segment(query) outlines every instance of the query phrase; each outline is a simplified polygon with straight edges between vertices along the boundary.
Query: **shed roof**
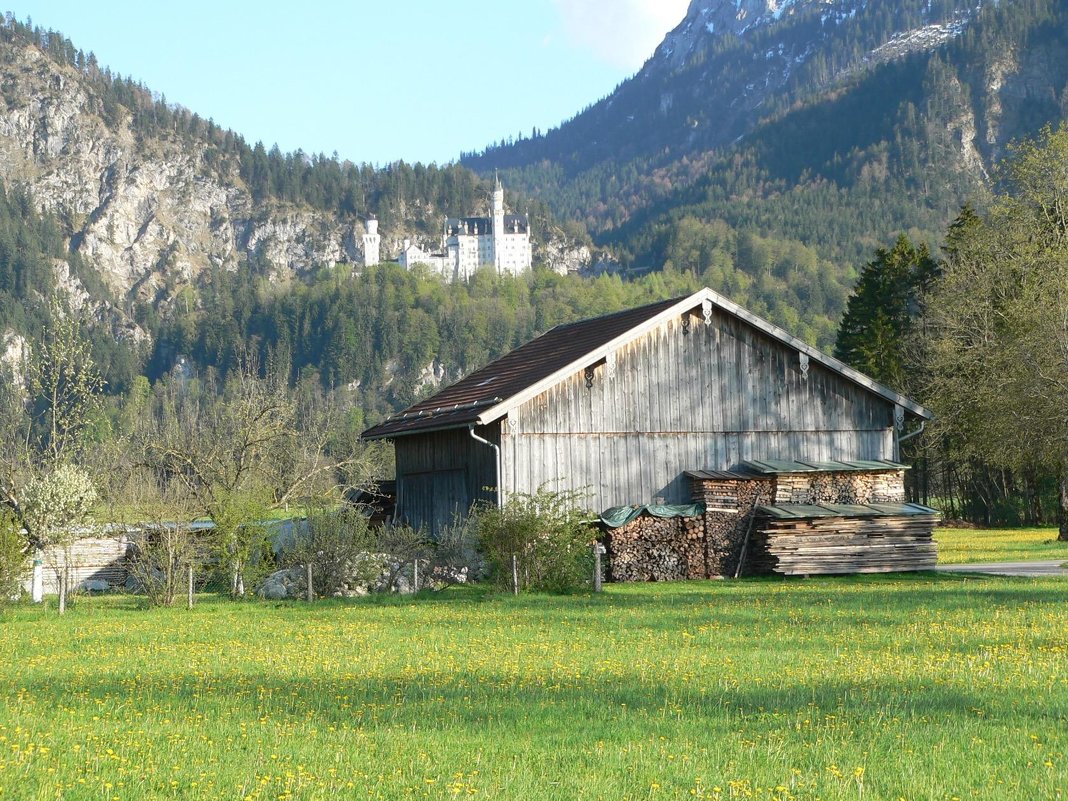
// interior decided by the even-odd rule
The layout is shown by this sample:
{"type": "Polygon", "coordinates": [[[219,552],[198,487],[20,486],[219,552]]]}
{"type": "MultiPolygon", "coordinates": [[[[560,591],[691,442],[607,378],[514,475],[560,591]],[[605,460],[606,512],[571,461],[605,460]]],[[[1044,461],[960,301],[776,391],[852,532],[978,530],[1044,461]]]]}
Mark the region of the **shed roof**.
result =
{"type": "Polygon", "coordinates": [[[807,473],[823,473],[895,471],[909,469],[908,465],[886,460],[820,461],[780,460],[752,460],[741,463],[744,468],[753,472],[764,475],[807,473]]]}
{"type": "Polygon", "coordinates": [[[708,470],[693,470],[686,473],[691,478],[704,481],[727,480],[748,480],[763,476],[786,474],[896,471],[910,469],[908,465],[887,460],[815,461],[789,460],[749,460],[740,462],[734,469],[728,471],[708,470]]]}
{"type": "Polygon", "coordinates": [[[756,474],[742,469],[724,471],[714,470],[700,470],[686,471],[686,475],[691,478],[701,481],[748,481],[760,477],[756,474]]]}
{"type": "Polygon", "coordinates": [[[716,308],[747,323],[843,377],[900,406],[917,417],[929,419],[933,416],[927,409],[791,335],[706,287],[694,294],[557,327],[465,377],[454,384],[363,432],[364,439],[378,439],[438,430],[488,424],[575,373],[598,362],[620,347],[636,339],[667,321],[705,307],[716,308]]]}

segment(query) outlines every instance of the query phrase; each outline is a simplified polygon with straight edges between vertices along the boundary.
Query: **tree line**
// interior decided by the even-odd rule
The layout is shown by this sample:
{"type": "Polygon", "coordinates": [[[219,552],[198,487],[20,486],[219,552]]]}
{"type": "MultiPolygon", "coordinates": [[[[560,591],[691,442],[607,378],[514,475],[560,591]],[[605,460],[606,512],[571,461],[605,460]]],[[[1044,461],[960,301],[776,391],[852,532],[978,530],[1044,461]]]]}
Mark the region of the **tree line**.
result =
{"type": "Polygon", "coordinates": [[[928,404],[939,417],[912,455],[932,478],[927,493],[951,514],[989,523],[1039,523],[1059,521],[1062,539],[1068,539],[1068,318],[1068,127],[1046,127],[1036,138],[1016,143],[996,174],[995,197],[985,213],[966,205],[948,229],[939,255],[903,237],[891,248],[881,249],[863,271],[839,328],[836,355],[862,370],[928,404]]]}

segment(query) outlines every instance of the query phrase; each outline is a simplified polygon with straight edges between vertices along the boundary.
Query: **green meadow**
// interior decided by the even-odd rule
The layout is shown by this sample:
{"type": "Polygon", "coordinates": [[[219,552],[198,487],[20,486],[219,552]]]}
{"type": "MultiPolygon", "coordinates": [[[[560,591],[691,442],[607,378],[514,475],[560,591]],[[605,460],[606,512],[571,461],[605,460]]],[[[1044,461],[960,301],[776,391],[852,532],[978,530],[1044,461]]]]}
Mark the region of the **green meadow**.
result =
{"type": "Polygon", "coordinates": [[[997,561],[1060,560],[1068,563],[1068,542],[1058,540],[1058,529],[1051,527],[1033,527],[1028,528],[974,529],[936,529],[934,537],[938,544],[939,562],[943,564],[974,563],[997,561]]]}
{"type": "Polygon", "coordinates": [[[555,799],[1063,799],[1068,782],[1068,581],[929,575],[608,586],[602,595],[510,597],[467,587],[419,597],[300,603],[237,603],[205,596],[194,609],[144,609],[128,597],[83,598],[61,619],[51,607],[16,606],[0,613],[0,799],[395,799],[418,798],[555,799]]]}

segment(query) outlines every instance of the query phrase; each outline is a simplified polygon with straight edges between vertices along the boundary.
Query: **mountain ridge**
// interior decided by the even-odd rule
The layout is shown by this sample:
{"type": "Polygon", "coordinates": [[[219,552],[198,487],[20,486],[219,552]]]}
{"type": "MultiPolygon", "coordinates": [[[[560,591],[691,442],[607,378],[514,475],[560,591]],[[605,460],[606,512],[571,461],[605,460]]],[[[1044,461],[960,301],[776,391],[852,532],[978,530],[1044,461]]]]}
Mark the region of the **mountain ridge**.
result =
{"type": "MultiPolygon", "coordinates": [[[[481,172],[497,169],[528,192],[546,199],[560,215],[582,218],[601,243],[620,243],[614,232],[656,204],[670,206],[693,185],[730,171],[731,160],[745,159],[752,139],[827,100],[865,93],[865,87],[879,82],[881,68],[910,64],[909,84],[922,84],[922,92],[894,90],[882,99],[892,115],[915,117],[911,132],[890,125],[882,133],[881,150],[897,148],[901,135],[929,161],[912,159],[891,178],[909,179],[908,169],[946,177],[958,206],[982,184],[1009,141],[1065,116],[1065,3],[1058,0],[1007,0],[997,3],[860,0],[798,0],[789,4],[760,0],[693,0],[683,21],[668,35],[640,71],[607,97],[540,137],[465,155],[462,162],[481,172]],[[939,126],[955,131],[957,148],[929,155],[939,126]]],[[[829,132],[840,148],[833,161],[867,161],[871,170],[887,170],[884,154],[855,149],[840,130],[867,120],[842,117],[829,132]]],[[[883,244],[927,215],[915,213],[890,220],[882,231],[865,232],[865,240],[883,244]]],[[[798,153],[794,174],[825,169],[820,161],[798,153]]],[[[840,241],[825,255],[858,259],[862,253],[840,241]]],[[[922,226],[932,233],[943,229],[945,220],[931,218],[922,226]]],[[[863,114],[884,117],[884,109],[872,107],[863,114]]],[[[783,150],[800,149],[785,139],[783,150]]],[[[817,138],[807,143],[824,150],[817,138]]],[[[761,229],[768,236],[782,231],[761,229]]]]}

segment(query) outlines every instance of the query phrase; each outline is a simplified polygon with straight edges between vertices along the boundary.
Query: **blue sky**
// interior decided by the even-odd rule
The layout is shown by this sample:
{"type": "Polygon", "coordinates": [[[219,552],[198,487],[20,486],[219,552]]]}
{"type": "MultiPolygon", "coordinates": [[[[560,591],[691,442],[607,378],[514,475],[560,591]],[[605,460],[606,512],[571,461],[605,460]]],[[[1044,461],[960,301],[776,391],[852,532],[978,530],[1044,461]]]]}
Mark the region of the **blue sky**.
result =
{"type": "Polygon", "coordinates": [[[550,128],[605,95],[640,67],[663,37],[685,14],[688,0],[455,0],[451,3],[434,0],[308,0],[294,5],[230,0],[172,2],[112,0],[26,0],[9,9],[19,19],[59,31],[117,73],[131,76],[175,102],[242,134],[249,142],[277,143],[284,151],[305,150],[378,165],[398,160],[445,163],[456,159],[461,150],[477,150],[498,139],[550,128]]]}

